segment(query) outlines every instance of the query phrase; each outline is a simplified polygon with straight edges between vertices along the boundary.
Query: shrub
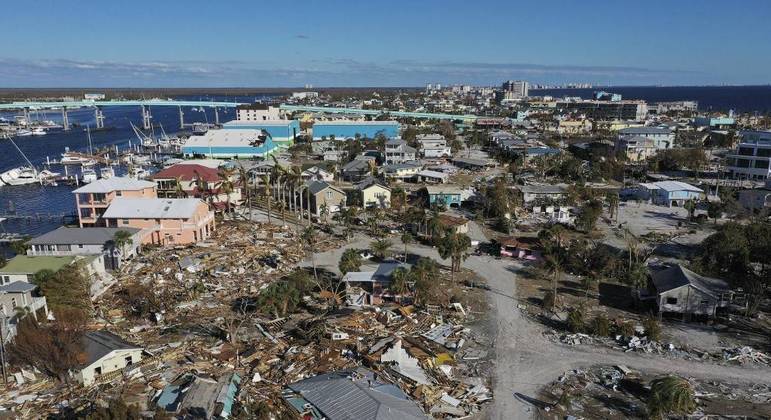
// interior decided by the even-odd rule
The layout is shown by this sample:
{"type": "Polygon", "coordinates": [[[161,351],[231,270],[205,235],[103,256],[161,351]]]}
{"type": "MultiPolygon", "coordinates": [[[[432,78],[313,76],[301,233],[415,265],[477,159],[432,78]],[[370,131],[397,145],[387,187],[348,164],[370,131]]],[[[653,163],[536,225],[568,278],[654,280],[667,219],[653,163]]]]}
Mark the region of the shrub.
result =
{"type": "Polygon", "coordinates": [[[598,336],[610,336],[610,322],[604,314],[601,314],[593,319],[591,327],[592,333],[598,336]]]}
{"type": "Polygon", "coordinates": [[[652,314],[643,321],[645,333],[649,340],[660,341],[661,337],[661,328],[660,324],[656,318],[652,314]]]}
{"type": "Polygon", "coordinates": [[[554,293],[550,290],[545,293],[543,299],[543,308],[549,311],[553,310],[554,307],[556,302],[556,298],[554,293]]]}
{"type": "Polygon", "coordinates": [[[635,331],[633,322],[618,319],[616,323],[618,333],[625,337],[631,337],[635,335],[635,331]]]}
{"type": "Polygon", "coordinates": [[[568,315],[567,320],[567,325],[569,330],[574,333],[579,333],[585,331],[585,323],[584,319],[585,317],[583,308],[579,307],[571,310],[568,315]]]}

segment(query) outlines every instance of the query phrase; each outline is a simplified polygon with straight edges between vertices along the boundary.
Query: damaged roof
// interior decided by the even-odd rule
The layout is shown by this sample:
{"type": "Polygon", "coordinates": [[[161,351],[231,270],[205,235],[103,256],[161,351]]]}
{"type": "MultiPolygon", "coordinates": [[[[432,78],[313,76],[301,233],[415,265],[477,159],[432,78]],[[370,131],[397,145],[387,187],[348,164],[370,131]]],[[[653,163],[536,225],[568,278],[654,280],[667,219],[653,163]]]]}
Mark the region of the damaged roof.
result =
{"type": "Polygon", "coordinates": [[[359,368],[351,370],[344,370],[320,375],[287,385],[288,389],[297,393],[306,401],[311,404],[329,420],[395,420],[426,419],[426,416],[415,402],[410,400],[397,386],[380,381],[375,373],[365,368],[359,368]]]}
{"type": "Polygon", "coordinates": [[[728,283],[723,280],[700,275],[678,264],[674,266],[658,271],[653,271],[651,275],[653,283],[658,294],[681,287],[689,284],[699,290],[708,294],[715,294],[730,290],[728,283]]]}

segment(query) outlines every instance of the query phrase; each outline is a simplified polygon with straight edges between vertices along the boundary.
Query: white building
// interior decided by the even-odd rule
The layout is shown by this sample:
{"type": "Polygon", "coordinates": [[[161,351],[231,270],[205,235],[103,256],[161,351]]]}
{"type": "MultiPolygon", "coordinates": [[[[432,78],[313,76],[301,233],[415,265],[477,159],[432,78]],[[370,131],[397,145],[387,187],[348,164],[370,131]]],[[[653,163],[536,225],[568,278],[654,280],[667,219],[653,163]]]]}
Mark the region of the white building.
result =
{"type": "Polygon", "coordinates": [[[237,108],[237,121],[268,121],[281,119],[280,111],[278,107],[274,107],[259,103],[253,103],[255,104],[243,105],[239,105],[237,108]]]}
{"type": "Polygon", "coordinates": [[[420,151],[422,156],[426,158],[434,158],[447,157],[451,156],[451,148],[447,146],[447,141],[441,134],[425,134],[417,136],[417,141],[420,145],[420,151]]]}
{"type": "Polygon", "coordinates": [[[305,91],[303,92],[293,92],[291,96],[292,99],[312,99],[320,97],[318,92],[310,91],[305,91]]]}
{"type": "Polygon", "coordinates": [[[646,138],[652,140],[655,147],[659,150],[673,148],[675,141],[675,134],[667,128],[651,127],[647,127],[632,127],[619,130],[618,139],[622,139],[626,137],[637,137],[646,138]]]}
{"type": "Polygon", "coordinates": [[[87,332],[82,339],[85,360],[75,374],[76,379],[84,386],[89,386],[95,383],[103,375],[122,370],[141,361],[143,352],[142,348],[127,342],[118,336],[105,330],[87,332]]]}
{"type": "Polygon", "coordinates": [[[727,156],[727,171],[732,178],[756,180],[762,180],[771,178],[771,131],[745,131],[741,133],[742,139],[735,152],[727,156]]]}
{"type": "Polygon", "coordinates": [[[385,161],[387,165],[403,163],[416,160],[416,150],[413,148],[407,145],[406,141],[399,139],[389,139],[385,144],[385,161]]]}
{"type": "Polygon", "coordinates": [[[514,81],[511,80],[504,82],[502,88],[504,92],[504,99],[519,99],[523,98],[528,97],[529,91],[529,83],[526,81],[514,81]]]}

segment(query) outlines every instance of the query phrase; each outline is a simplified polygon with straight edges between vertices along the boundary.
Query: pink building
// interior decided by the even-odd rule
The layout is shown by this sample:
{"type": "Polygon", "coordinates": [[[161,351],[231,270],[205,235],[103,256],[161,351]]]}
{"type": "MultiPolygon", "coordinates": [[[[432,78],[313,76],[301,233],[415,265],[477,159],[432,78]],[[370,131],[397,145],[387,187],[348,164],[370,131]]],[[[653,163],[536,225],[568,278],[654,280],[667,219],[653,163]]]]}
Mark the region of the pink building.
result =
{"type": "Polygon", "coordinates": [[[215,223],[214,212],[209,209],[208,205],[199,199],[191,198],[176,199],[164,198],[131,198],[121,197],[113,199],[110,205],[101,218],[106,221],[108,227],[129,227],[141,229],[140,235],[143,244],[156,244],[161,245],[194,243],[208,239],[215,229],[215,223]]]}
{"type": "Polygon", "coordinates": [[[124,177],[114,177],[106,179],[101,179],[74,190],[80,227],[106,227],[107,223],[103,219],[103,215],[113,200],[120,197],[131,198],[157,198],[155,184],[156,183],[124,177]]]}
{"type": "Polygon", "coordinates": [[[540,242],[537,237],[516,237],[510,236],[497,239],[500,246],[500,255],[525,260],[536,261],[541,259],[540,242]]]}

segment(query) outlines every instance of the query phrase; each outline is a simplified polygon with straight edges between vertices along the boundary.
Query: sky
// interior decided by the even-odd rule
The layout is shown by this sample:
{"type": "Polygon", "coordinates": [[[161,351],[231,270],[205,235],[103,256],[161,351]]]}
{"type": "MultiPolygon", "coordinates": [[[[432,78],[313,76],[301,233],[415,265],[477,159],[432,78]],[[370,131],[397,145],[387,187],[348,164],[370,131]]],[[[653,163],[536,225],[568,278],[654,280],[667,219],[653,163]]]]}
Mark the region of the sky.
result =
{"type": "Polygon", "coordinates": [[[152,0],[101,1],[91,0],[0,1],[0,87],[294,87],[309,84],[317,86],[423,86],[427,83],[497,85],[507,79],[521,79],[540,84],[587,83],[598,85],[683,85],[770,84],[771,76],[771,0],[657,0],[638,1],[608,0],[495,1],[491,0],[360,1],[152,0]]]}

